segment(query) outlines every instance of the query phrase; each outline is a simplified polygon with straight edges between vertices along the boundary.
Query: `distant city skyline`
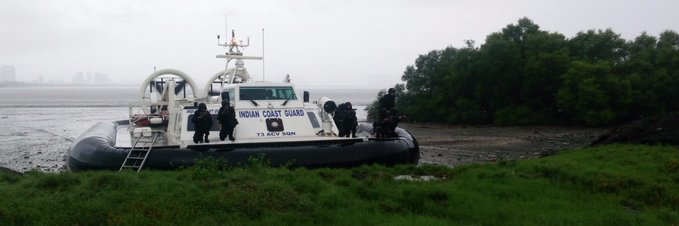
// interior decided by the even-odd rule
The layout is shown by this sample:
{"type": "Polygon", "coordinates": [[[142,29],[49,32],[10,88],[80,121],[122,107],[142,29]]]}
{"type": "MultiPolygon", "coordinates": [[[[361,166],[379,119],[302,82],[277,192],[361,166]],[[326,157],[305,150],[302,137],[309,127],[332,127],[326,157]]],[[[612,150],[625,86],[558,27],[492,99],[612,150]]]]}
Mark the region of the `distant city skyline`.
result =
{"type": "Polygon", "coordinates": [[[74,75],[72,77],[72,83],[75,84],[104,84],[112,82],[109,79],[108,74],[103,73],[99,72],[84,71],[79,71],[74,75]]]}
{"type": "Polygon", "coordinates": [[[16,68],[12,65],[8,65],[2,64],[0,67],[0,82],[13,82],[36,83],[68,84],[124,84],[137,85],[131,82],[126,83],[123,81],[112,81],[107,73],[92,71],[77,71],[72,75],[70,80],[60,79],[45,79],[44,75],[39,74],[32,78],[30,76],[26,76],[22,77],[24,79],[17,79],[16,72],[16,68]]]}

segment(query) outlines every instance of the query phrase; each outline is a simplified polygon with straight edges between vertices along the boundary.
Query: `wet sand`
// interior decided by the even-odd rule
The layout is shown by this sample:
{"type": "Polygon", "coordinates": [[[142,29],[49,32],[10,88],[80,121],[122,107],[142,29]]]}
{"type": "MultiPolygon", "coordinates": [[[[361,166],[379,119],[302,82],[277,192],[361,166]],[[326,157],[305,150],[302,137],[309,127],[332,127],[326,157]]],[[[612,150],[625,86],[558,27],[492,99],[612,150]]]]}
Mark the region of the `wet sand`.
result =
{"type": "Polygon", "coordinates": [[[401,123],[399,126],[411,132],[416,138],[420,146],[421,156],[420,163],[444,164],[453,166],[461,164],[477,162],[494,162],[502,160],[513,160],[532,159],[556,154],[560,151],[587,146],[600,135],[604,133],[607,129],[597,128],[571,128],[544,126],[509,127],[489,126],[465,126],[441,124],[425,124],[401,123]]]}

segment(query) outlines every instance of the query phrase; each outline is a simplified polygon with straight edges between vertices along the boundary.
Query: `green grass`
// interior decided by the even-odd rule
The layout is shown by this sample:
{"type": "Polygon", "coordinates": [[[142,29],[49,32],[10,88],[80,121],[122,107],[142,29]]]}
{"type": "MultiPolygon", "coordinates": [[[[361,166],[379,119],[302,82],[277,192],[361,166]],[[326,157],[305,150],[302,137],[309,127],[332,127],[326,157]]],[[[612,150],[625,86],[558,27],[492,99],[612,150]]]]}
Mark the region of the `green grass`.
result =
{"type": "Polygon", "coordinates": [[[110,172],[94,172],[53,174],[34,172],[20,175],[0,171],[0,225],[617,225],[679,225],[679,148],[667,146],[612,145],[564,152],[558,156],[526,161],[507,161],[491,164],[474,164],[451,168],[436,166],[399,166],[395,167],[369,166],[347,169],[268,168],[261,162],[238,168],[223,168],[217,160],[204,161],[196,167],[179,171],[110,172]],[[441,179],[429,182],[394,180],[396,175],[432,175],[441,179]]]}

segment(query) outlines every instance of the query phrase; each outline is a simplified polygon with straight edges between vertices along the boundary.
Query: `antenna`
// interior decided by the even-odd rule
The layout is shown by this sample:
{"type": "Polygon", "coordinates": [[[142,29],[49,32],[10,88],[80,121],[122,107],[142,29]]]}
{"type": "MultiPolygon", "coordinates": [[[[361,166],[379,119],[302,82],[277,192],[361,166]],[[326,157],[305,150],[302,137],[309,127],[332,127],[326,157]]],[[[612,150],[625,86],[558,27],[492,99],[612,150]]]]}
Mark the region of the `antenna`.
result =
{"type": "Polygon", "coordinates": [[[227,16],[229,15],[225,14],[225,33],[227,42],[229,41],[228,34],[228,18],[227,16]]]}
{"type": "Polygon", "coordinates": [[[265,64],[264,51],[265,53],[264,48],[264,28],[262,28],[262,71],[263,81],[266,81],[265,76],[265,64]]]}

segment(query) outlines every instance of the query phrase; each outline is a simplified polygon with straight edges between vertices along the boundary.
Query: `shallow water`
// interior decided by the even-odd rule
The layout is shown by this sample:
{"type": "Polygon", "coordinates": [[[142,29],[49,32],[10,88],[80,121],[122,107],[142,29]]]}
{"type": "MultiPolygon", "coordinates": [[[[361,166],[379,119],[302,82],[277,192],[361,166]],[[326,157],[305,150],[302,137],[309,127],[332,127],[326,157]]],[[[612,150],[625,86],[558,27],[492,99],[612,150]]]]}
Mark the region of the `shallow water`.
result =
{"type": "MultiPolygon", "coordinates": [[[[136,99],[137,87],[29,87],[27,88],[0,88],[0,167],[4,167],[19,171],[38,170],[48,172],[57,172],[65,170],[66,158],[69,146],[80,134],[98,122],[124,120],[128,118],[128,104],[136,99]]],[[[365,104],[372,102],[378,92],[367,91],[319,90],[312,92],[311,98],[316,99],[321,96],[335,95],[340,98],[333,98],[338,102],[351,101],[357,109],[357,117],[361,120],[366,119],[365,104]]]]}
{"type": "Polygon", "coordinates": [[[122,108],[92,107],[88,108],[3,108],[0,120],[0,152],[2,156],[0,160],[0,166],[19,171],[25,171],[33,169],[44,171],[59,171],[64,169],[67,151],[70,144],[84,131],[98,122],[105,121],[121,120],[127,117],[127,108],[122,108]]]}

